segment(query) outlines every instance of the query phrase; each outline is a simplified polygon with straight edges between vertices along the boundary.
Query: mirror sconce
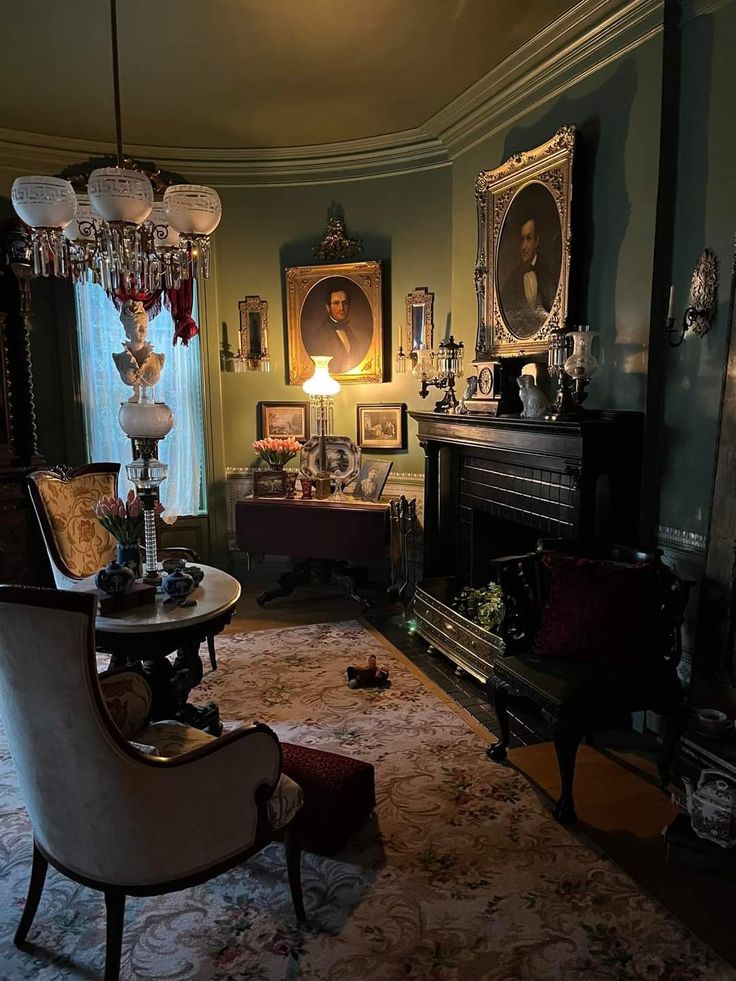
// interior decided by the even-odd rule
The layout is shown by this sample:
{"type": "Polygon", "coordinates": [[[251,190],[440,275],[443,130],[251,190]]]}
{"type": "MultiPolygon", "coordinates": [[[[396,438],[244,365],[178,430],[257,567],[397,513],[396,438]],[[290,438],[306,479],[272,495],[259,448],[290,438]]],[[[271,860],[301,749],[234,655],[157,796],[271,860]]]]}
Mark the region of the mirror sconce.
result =
{"type": "Polygon", "coordinates": [[[675,325],[675,285],[670,286],[668,310],[664,330],[670,346],[677,347],[683,343],[688,329],[699,337],[703,337],[711,329],[717,306],[718,268],[717,258],[711,250],[704,249],[695,266],[692,276],[688,304],[683,316],[682,324],[678,329],[675,325]]]}
{"type": "Polygon", "coordinates": [[[395,367],[398,374],[405,374],[410,365],[412,373],[417,377],[426,377],[431,374],[433,364],[436,356],[433,347],[434,324],[433,319],[434,293],[423,287],[418,287],[406,295],[406,323],[404,331],[404,342],[399,346],[395,367]]]}
{"type": "Polygon", "coordinates": [[[239,334],[239,353],[233,359],[235,372],[252,371],[270,372],[271,365],[268,347],[268,302],[255,295],[250,295],[238,303],[240,321],[239,334]]]}

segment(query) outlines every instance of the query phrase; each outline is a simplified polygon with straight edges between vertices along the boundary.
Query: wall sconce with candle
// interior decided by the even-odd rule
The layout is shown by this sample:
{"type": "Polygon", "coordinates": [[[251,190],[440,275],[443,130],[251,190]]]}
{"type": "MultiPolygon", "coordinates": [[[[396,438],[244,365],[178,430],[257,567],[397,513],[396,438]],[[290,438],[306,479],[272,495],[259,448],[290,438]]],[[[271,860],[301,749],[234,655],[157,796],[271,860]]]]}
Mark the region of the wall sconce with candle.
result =
{"type": "Polygon", "coordinates": [[[250,295],[238,303],[240,320],[239,334],[240,350],[233,360],[235,372],[252,371],[270,372],[271,365],[268,347],[268,302],[255,295],[250,295]]]}
{"type": "Polygon", "coordinates": [[[396,358],[395,366],[397,374],[405,374],[410,365],[413,376],[420,378],[431,375],[435,354],[433,347],[433,335],[434,331],[433,314],[434,293],[429,291],[424,287],[417,287],[406,296],[406,321],[404,337],[405,351],[404,345],[400,345],[396,358]]]}
{"type": "Polygon", "coordinates": [[[695,266],[691,282],[688,305],[683,316],[683,320],[680,329],[675,327],[675,285],[670,286],[668,310],[664,329],[670,346],[676,347],[681,345],[688,330],[692,330],[698,337],[702,337],[711,329],[717,305],[718,271],[717,257],[710,249],[704,249],[695,266]]]}

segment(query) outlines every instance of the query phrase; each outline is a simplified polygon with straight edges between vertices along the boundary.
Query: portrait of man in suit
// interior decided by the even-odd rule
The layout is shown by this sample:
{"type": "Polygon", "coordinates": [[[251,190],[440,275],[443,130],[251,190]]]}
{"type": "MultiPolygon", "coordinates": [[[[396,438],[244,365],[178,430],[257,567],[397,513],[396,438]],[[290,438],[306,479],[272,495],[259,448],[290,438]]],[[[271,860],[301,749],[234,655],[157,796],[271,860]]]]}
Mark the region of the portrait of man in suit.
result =
{"type": "Polygon", "coordinates": [[[533,182],[520,190],[509,207],[500,238],[497,267],[499,300],[504,317],[512,334],[519,339],[529,339],[542,327],[553,306],[560,278],[561,266],[561,227],[559,214],[553,198],[545,185],[533,182]]]}
{"type": "Polygon", "coordinates": [[[373,320],[371,308],[366,296],[356,284],[345,277],[332,276],[317,284],[306,298],[301,317],[301,333],[303,344],[309,356],[330,356],[329,372],[336,375],[349,372],[359,366],[369,351],[373,337],[373,320]]]}

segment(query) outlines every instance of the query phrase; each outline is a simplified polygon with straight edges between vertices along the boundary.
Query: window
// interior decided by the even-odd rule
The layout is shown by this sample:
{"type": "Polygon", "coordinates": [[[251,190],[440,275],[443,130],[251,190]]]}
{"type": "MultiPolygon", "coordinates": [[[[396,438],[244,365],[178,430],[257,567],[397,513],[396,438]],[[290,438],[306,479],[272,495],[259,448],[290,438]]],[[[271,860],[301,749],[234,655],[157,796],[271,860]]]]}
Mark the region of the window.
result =
{"type": "MultiPolygon", "coordinates": [[[[164,518],[170,521],[180,515],[196,515],[206,511],[206,493],[200,336],[193,338],[187,347],[172,344],[174,327],[170,312],[163,306],[161,312],[149,321],[148,340],[156,351],[166,355],[160,380],[155,389],[155,398],[168,404],[174,416],[174,428],[159,444],[158,456],[169,468],[167,480],[161,485],[160,496],[165,509],[164,518]]],[[[112,461],[121,463],[120,491],[127,487],[124,465],[131,461],[131,446],[118,421],[119,406],[132,395],[132,389],[122,382],[111,355],[121,349],[125,337],[117,309],[101,287],[93,284],[75,286],[79,343],[81,388],[88,459],[95,462],[112,461]]],[[[197,319],[196,289],[192,316],[197,319]]]]}

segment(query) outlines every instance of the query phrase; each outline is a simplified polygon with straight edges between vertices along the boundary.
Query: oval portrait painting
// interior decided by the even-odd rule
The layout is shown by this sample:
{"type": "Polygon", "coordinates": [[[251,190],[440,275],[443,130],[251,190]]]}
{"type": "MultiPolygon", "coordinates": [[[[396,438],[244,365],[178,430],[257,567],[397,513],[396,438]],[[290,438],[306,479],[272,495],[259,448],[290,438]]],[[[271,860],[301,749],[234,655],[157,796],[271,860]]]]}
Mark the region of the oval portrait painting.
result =
{"type": "Polygon", "coordinates": [[[552,308],[557,292],[560,279],[562,262],[562,232],[560,216],[553,196],[544,184],[533,182],[521,188],[513,198],[506,212],[498,243],[496,270],[497,293],[503,318],[512,334],[519,339],[530,339],[542,327],[552,308]]]}
{"type": "Polygon", "coordinates": [[[329,276],[317,282],[306,295],[301,309],[300,326],[303,345],[310,357],[319,355],[333,357],[328,367],[331,374],[342,374],[356,369],[369,351],[373,337],[373,314],[370,302],[364,291],[352,280],[343,276],[329,276]]]}

